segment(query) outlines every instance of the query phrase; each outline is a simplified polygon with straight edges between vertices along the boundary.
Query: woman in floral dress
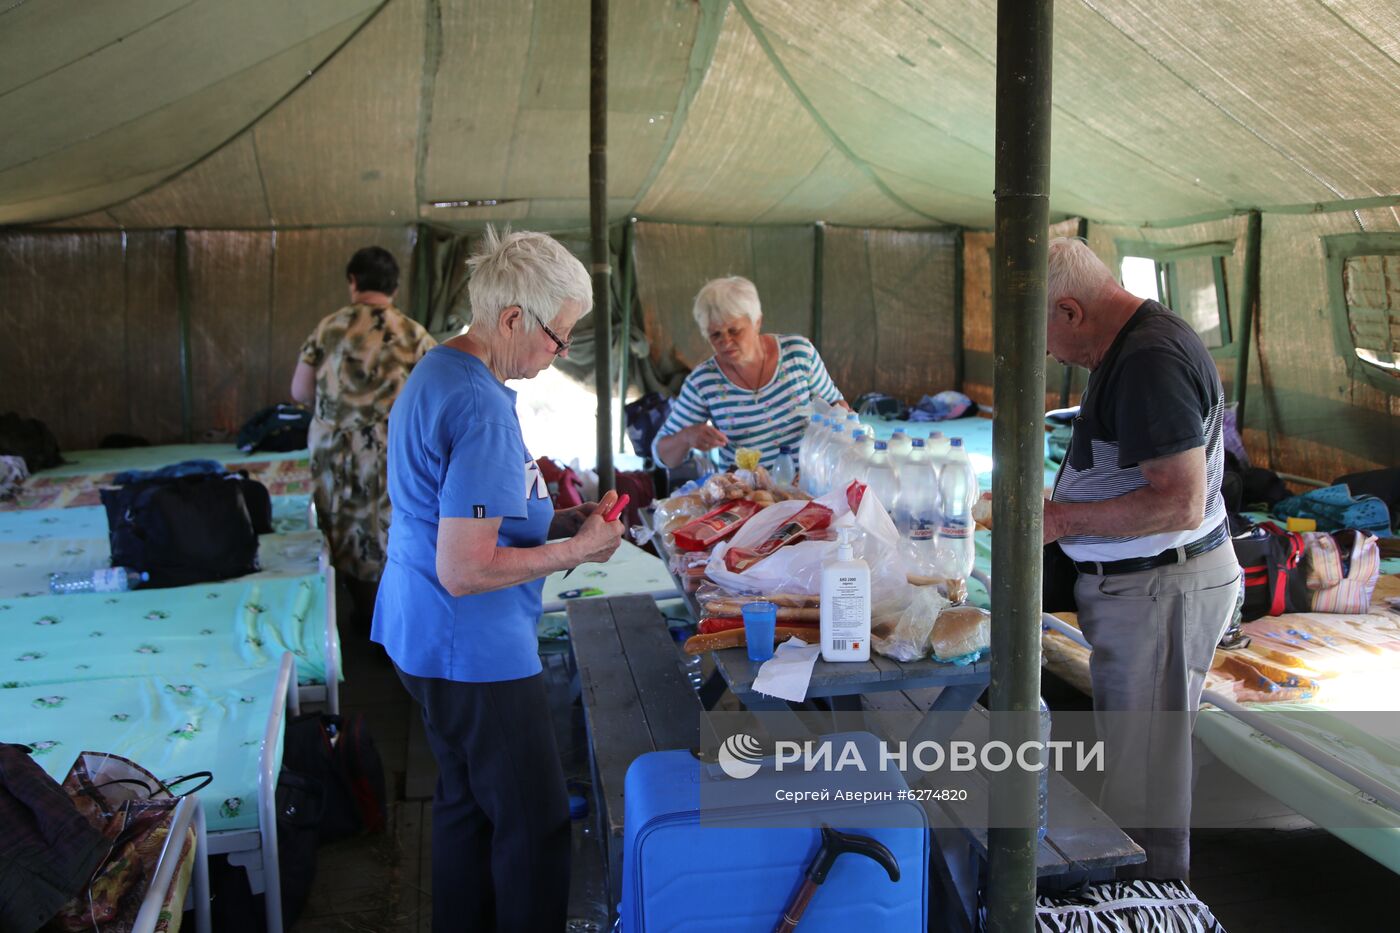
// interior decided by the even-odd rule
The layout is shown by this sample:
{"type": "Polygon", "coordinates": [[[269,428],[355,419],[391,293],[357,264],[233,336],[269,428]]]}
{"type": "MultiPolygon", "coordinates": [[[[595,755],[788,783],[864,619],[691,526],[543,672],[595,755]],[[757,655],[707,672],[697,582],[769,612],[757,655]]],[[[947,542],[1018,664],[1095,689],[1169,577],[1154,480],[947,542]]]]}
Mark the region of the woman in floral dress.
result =
{"type": "Polygon", "coordinates": [[[392,255],[378,246],[357,250],[346,267],[350,304],[323,319],[303,344],[290,390],[295,400],[314,406],[308,440],[319,525],[329,541],[333,564],[351,592],[357,621],[367,624],[372,615],[375,591],[384,566],[391,510],[386,479],[387,420],[392,405],[413,367],[436,343],[425,329],[392,306],[400,270],[392,255]]]}

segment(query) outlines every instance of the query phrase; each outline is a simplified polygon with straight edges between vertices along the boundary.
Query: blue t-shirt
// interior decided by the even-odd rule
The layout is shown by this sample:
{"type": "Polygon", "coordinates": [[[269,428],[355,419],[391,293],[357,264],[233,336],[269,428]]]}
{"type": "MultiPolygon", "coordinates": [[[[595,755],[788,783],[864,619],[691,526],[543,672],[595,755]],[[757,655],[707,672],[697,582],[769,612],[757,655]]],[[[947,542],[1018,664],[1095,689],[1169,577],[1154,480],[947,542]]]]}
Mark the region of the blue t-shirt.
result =
{"type": "Polygon", "coordinates": [[[541,608],[542,579],[486,593],[453,598],[442,586],[436,572],[436,545],[440,518],[501,518],[498,547],[535,547],[545,543],[554,510],[545,484],[524,444],[515,408],[516,394],[495,378],[481,359],[441,345],[425,355],[410,375],[392,409],[389,424],[387,468],[392,514],[386,567],[378,591],[372,633],[400,669],[415,676],[469,682],[517,680],[540,672],[536,627],[541,608]]]}

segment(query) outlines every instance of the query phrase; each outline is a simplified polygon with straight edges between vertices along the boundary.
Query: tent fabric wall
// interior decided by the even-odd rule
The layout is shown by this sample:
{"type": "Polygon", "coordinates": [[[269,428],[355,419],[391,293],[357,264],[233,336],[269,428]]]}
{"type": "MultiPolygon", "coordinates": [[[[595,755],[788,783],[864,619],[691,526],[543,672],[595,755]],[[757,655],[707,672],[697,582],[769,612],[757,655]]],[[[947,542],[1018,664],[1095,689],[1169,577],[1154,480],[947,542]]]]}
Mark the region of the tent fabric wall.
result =
{"type": "MultiPolygon", "coordinates": [[[[910,399],[953,386],[955,359],[953,293],[956,233],[949,231],[895,231],[826,226],[822,227],[821,352],[834,381],[851,402],[866,391],[880,391],[910,399]]],[[[637,224],[636,247],[639,299],[657,369],[684,372],[713,355],[691,316],[694,295],[709,278],[740,274],[755,281],[764,310],[764,331],[812,336],[816,227],[728,227],[646,223],[637,224]]]]}
{"type": "MultiPolygon", "coordinates": [[[[995,367],[993,353],[992,261],[995,238],[994,233],[983,231],[968,231],[964,236],[963,257],[962,331],[963,335],[964,377],[962,391],[980,405],[991,407],[994,403],[994,383],[995,367]]],[[[1059,406],[1064,369],[1052,359],[1047,359],[1046,378],[1046,410],[1059,406]]],[[[1049,236],[1077,236],[1079,223],[1075,218],[1050,225],[1049,236]]],[[[1086,380],[1085,371],[1076,369],[1071,402],[1075,402],[1086,380]]]]}
{"type": "MultiPolygon", "coordinates": [[[[93,448],[108,433],[136,434],[156,443],[180,441],[183,431],[179,309],[176,281],[176,232],[15,232],[0,233],[0,326],[15,339],[0,342],[0,411],[12,409],[47,422],[65,449],[93,448]]],[[[347,303],[344,264],[358,247],[377,243],[394,253],[405,273],[398,300],[402,308],[409,302],[413,228],[261,232],[235,231],[185,231],[190,293],[192,424],[194,438],[231,435],[255,410],[286,399],[299,346],[321,318],[347,303]]]]}
{"type": "Polygon", "coordinates": [[[901,231],[827,227],[823,233],[822,338],[820,348],[833,379],[852,403],[864,392],[878,391],[914,402],[924,395],[955,387],[956,327],[955,291],[956,235],[954,231],[901,231]]]}
{"type": "MultiPolygon", "coordinates": [[[[44,222],[82,215],[82,225],[209,227],[431,223],[469,228],[507,220],[539,229],[579,227],[586,221],[587,9],[570,0],[401,0],[242,5],[146,0],[119,16],[78,13],[68,3],[22,4],[0,12],[0,121],[35,128],[0,145],[0,222],[44,222]],[[60,68],[27,49],[58,47],[60,68]],[[431,203],[467,200],[497,203],[440,209],[431,203]]],[[[992,0],[857,0],[837,5],[788,0],[614,0],[610,24],[610,215],[740,225],[827,222],[869,227],[990,226],[993,212],[995,4],[992,0]]],[[[1124,225],[1282,205],[1393,195],[1400,142],[1390,130],[1388,103],[1400,87],[1400,9],[1382,0],[1177,0],[1168,16],[1141,0],[1079,0],[1057,8],[1051,211],[1124,225]]]]}
{"type": "MultiPolygon", "coordinates": [[[[1243,435],[1248,449],[1262,464],[1286,472],[1327,481],[1345,473],[1400,463],[1400,435],[1393,419],[1400,414],[1400,396],[1382,392],[1348,375],[1345,359],[1333,345],[1323,236],[1339,233],[1400,230],[1400,220],[1393,209],[1296,215],[1265,213],[1262,222],[1260,315],[1254,326],[1243,435]]],[[[1121,241],[1185,245],[1225,239],[1235,241],[1235,252],[1226,262],[1232,328],[1239,334],[1242,310],[1239,306],[1246,233],[1246,218],[1237,218],[1171,228],[1090,226],[1090,244],[1115,271],[1123,253],[1121,241]]],[[[1227,392],[1233,396],[1236,350],[1215,355],[1227,392]]]]}

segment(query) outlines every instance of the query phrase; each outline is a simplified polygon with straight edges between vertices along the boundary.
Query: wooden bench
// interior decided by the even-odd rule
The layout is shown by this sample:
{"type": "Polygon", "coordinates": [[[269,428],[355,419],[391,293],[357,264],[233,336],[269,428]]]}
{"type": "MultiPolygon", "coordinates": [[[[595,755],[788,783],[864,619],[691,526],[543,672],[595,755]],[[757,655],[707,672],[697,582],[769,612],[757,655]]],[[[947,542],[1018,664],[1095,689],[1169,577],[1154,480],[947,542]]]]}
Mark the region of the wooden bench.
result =
{"type": "MultiPolygon", "coordinates": [[[[1068,780],[1056,772],[1049,775],[1047,808],[1051,824],[1037,851],[1037,877],[1041,890],[1057,890],[1085,881],[1111,880],[1115,868],[1144,861],[1144,851],[1068,780]]],[[[931,924],[931,928],[970,932],[977,929],[978,891],[986,885],[987,829],[966,827],[959,829],[934,828],[933,869],[943,891],[938,897],[944,925],[931,924]]],[[[914,712],[929,709],[938,694],[936,688],[872,694],[862,698],[865,709],[875,712],[914,712]]],[[[957,737],[966,738],[986,733],[989,713],[983,706],[974,705],[957,737]]],[[[965,785],[971,799],[986,799],[988,779],[978,771],[959,774],[959,782],[965,785]]]]}
{"type": "Polygon", "coordinates": [[[683,658],[651,596],[625,596],[571,601],[566,609],[587,727],[599,833],[605,848],[611,910],[620,895],[625,774],[635,758],[651,751],[698,748],[702,706],[681,665],[683,658]]]}

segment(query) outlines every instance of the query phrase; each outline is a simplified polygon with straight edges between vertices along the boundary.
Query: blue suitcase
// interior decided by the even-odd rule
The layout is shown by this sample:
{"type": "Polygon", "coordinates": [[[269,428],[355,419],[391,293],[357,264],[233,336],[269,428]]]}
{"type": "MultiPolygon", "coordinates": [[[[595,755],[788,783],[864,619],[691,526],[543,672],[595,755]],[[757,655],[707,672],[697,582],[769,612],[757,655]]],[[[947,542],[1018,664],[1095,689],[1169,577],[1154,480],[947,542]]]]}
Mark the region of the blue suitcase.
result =
{"type": "MultiPolygon", "coordinates": [[[[929,835],[925,813],[917,802],[778,804],[776,791],[832,785],[831,775],[777,772],[769,764],[742,781],[727,777],[718,766],[698,761],[688,750],[643,754],[632,763],[626,775],[620,930],[624,933],[672,933],[708,931],[771,933],[820,844],[820,822],[839,830],[872,836],[889,848],[899,864],[900,880],[892,883],[883,868],[871,859],[854,853],[840,856],[802,918],[798,933],[895,933],[927,930],[929,835]],[[755,828],[755,814],[807,825],[755,828]]],[[[898,769],[861,775],[860,786],[897,792],[909,789],[898,769]]],[[[865,762],[877,761],[876,739],[868,734],[849,734],[863,751],[865,762]]]]}

